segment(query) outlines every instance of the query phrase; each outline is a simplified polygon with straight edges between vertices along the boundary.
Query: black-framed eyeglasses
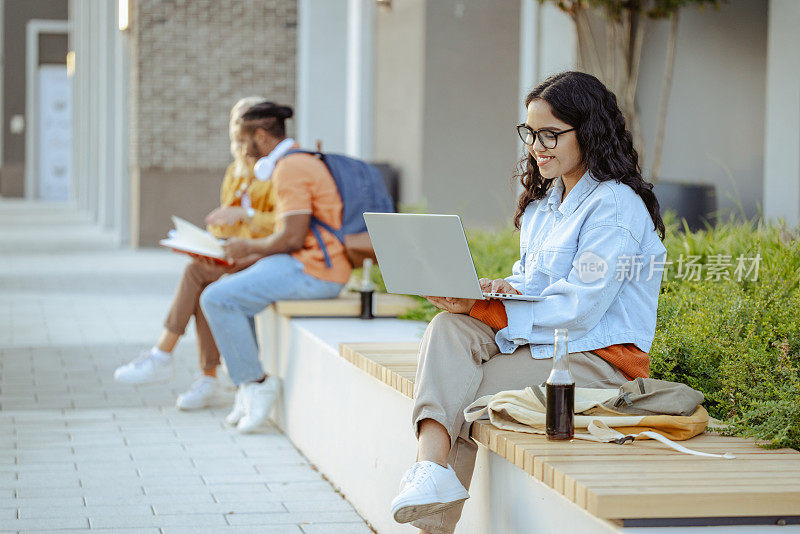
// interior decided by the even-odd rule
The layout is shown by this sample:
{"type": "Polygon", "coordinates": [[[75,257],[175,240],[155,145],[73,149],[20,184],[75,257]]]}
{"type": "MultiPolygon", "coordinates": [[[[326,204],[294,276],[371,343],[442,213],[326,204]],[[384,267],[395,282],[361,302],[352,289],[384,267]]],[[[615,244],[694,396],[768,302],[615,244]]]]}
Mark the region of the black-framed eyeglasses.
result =
{"type": "Polygon", "coordinates": [[[531,146],[534,144],[537,137],[544,148],[551,149],[555,148],[557,144],[558,136],[565,133],[575,130],[575,128],[571,128],[563,131],[554,131],[550,129],[546,129],[534,130],[524,123],[523,123],[516,126],[520,138],[526,146],[531,146]]]}

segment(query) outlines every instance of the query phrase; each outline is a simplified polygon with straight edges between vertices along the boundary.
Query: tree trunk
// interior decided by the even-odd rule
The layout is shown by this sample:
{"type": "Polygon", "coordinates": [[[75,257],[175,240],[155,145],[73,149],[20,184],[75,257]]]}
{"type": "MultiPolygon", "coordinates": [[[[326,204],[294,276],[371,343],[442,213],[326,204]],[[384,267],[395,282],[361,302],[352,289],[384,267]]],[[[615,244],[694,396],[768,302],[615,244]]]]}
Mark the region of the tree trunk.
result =
{"type": "Polygon", "coordinates": [[[632,34],[632,41],[630,53],[630,76],[624,97],[626,106],[632,110],[632,118],[628,126],[632,134],[634,146],[641,157],[643,157],[644,143],[639,120],[639,115],[635,102],[638,85],[645,30],[646,28],[647,18],[633,12],[630,16],[630,31],[632,34]]]}
{"type": "Polygon", "coordinates": [[[645,24],[644,18],[625,10],[617,20],[605,12],[577,5],[572,8],[570,12],[575,25],[577,36],[578,65],[580,69],[597,77],[617,96],[617,101],[633,137],[635,147],[641,154],[643,150],[643,142],[640,130],[639,118],[635,103],[636,90],[639,75],[645,24]],[[606,39],[604,48],[595,34],[591,24],[590,12],[604,18],[604,34],[599,37],[606,39]],[[602,49],[604,56],[599,55],[602,49]]]}
{"type": "Polygon", "coordinates": [[[677,10],[671,15],[664,77],[659,108],[656,135],[654,146],[653,161],[649,178],[651,182],[655,183],[658,179],[660,170],[663,148],[668,103],[674,69],[676,44],[677,42],[679,17],[677,10]]]}

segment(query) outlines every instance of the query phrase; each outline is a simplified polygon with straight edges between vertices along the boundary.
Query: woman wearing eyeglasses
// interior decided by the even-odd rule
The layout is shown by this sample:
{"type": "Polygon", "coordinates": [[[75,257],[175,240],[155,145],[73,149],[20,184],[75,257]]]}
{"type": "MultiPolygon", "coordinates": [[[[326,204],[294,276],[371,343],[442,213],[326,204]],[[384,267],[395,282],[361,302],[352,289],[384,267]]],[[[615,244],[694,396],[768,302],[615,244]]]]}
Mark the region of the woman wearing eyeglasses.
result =
{"type": "Polygon", "coordinates": [[[418,460],[403,477],[399,494],[392,503],[392,513],[397,522],[410,522],[423,533],[446,534],[453,532],[461,513],[474,467],[477,446],[471,439],[462,411],[478,397],[544,383],[552,367],[554,328],[569,329],[570,370],[578,387],[613,388],[633,378],[650,374],[648,353],[654,338],[658,297],[666,254],[662,241],[665,231],[653,186],[641,177],[637,154],[614,95],[594,76],[577,72],[565,72],[546,79],[526,97],[527,119],[517,129],[526,147],[518,177],[523,188],[513,220],[520,233],[520,256],[507,279],[481,280],[484,291],[521,293],[546,297],[540,301],[478,301],[471,299],[429,297],[430,302],[445,311],[432,320],[422,341],[415,386],[413,424],[418,440],[418,460]]]}

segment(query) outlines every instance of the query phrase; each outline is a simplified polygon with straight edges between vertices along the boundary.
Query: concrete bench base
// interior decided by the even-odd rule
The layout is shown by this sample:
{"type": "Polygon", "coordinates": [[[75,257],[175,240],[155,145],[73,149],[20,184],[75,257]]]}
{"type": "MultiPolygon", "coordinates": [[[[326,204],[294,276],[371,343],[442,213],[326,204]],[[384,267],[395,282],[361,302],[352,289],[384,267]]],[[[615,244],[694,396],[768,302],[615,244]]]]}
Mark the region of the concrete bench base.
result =
{"type": "MultiPolygon", "coordinates": [[[[373,320],[366,329],[362,321],[355,319],[288,319],[268,309],[257,318],[260,337],[265,356],[267,370],[282,379],[282,396],[276,404],[275,421],[299,449],[348,499],[362,516],[380,533],[407,533],[415,531],[409,526],[395,523],[389,513],[389,503],[395,497],[401,475],[415,460],[416,441],[412,433],[410,419],[412,400],[354,366],[339,355],[339,343],[387,341],[404,342],[420,340],[425,324],[391,319],[373,320]]],[[[458,533],[565,532],[608,533],[619,531],[616,525],[593,517],[504,459],[481,446],[469,500],[458,528],[458,533]]]]}
{"type": "MultiPolygon", "coordinates": [[[[340,343],[417,343],[424,332],[424,323],[386,319],[364,322],[357,319],[289,319],[270,309],[256,317],[264,362],[269,372],[282,379],[282,396],[276,404],[274,417],[277,424],[330,482],[344,494],[362,516],[381,534],[416,532],[411,526],[395,524],[389,513],[389,504],[396,494],[400,477],[415,460],[416,443],[410,427],[412,400],[401,384],[392,386],[340,356],[340,343]]],[[[674,526],[650,527],[660,522],[643,523],[639,526],[623,526],[623,522],[602,519],[590,513],[503,457],[481,445],[471,490],[457,534],[474,534],[557,532],[586,534],[624,532],[669,534],[709,533],[709,526],[674,526]]],[[[750,534],[775,532],[798,534],[800,525],[780,526],[733,525],[713,527],[714,532],[750,534]]]]}

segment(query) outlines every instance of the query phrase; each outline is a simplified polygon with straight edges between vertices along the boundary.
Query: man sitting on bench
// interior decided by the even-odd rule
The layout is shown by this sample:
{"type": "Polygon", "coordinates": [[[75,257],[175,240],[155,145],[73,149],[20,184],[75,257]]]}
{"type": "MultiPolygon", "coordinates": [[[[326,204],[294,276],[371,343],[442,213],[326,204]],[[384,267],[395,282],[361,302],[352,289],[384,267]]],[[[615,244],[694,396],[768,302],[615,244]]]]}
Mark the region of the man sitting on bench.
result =
{"type": "Polygon", "coordinates": [[[269,237],[258,239],[230,239],[225,246],[226,254],[234,260],[256,254],[264,257],[248,268],[214,282],[200,296],[201,305],[232,380],[237,387],[235,405],[225,421],[244,433],[255,432],[265,423],[278,387],[277,381],[266,374],[261,365],[252,317],[276,300],[335,298],[348,280],[352,269],[342,243],[332,234],[323,228],[318,228],[327,250],[330,266],[326,265],[325,256],[309,226],[313,217],[334,229],[341,228],[342,203],[333,177],[323,162],[313,155],[298,153],[283,157],[291,148],[297,148],[294,140],[285,136],[285,121],[294,114],[290,107],[264,102],[254,106],[242,116],[241,126],[249,154],[260,159],[256,169],[257,175],[270,176],[276,192],[277,230],[269,237]]]}

